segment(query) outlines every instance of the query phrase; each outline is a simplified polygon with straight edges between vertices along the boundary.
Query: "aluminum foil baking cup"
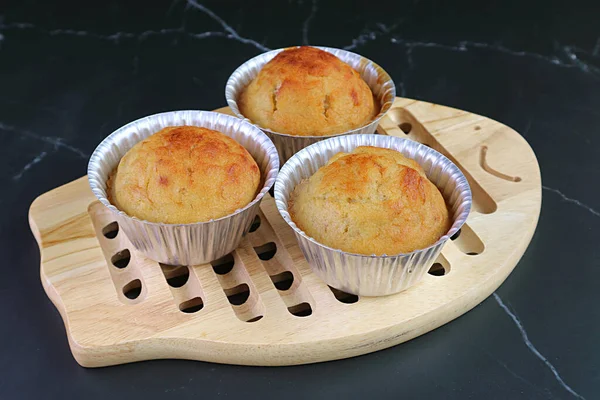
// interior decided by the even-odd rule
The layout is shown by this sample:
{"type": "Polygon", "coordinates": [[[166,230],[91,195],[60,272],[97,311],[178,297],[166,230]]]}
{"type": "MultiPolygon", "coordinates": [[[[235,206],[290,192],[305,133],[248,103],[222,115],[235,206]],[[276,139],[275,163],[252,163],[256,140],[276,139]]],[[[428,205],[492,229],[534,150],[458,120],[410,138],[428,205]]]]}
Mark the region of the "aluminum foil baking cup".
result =
{"type": "MultiPolygon", "coordinates": [[[[275,132],[255,124],[270,137],[279,153],[281,165],[294,154],[304,148],[319,141],[332,137],[351,134],[374,134],[379,121],[392,106],[396,95],[395,86],[389,74],[373,61],[354,53],[339,49],[315,46],[334,55],[355,69],[371,89],[381,107],[379,114],[365,126],[339,134],[324,136],[299,136],[275,132]]],[[[228,105],[235,115],[253,123],[241,114],[237,102],[238,97],[245,88],[258,74],[264,65],[285,49],[277,49],[257,56],[249,60],[236,69],[230,77],[226,85],[226,98],[228,105]]]]}
{"type": "Polygon", "coordinates": [[[135,248],[149,258],[159,262],[171,265],[194,265],[210,262],[227,254],[237,248],[243,236],[248,230],[258,210],[260,201],[275,181],[279,167],[279,160],[277,152],[271,140],[262,132],[251,124],[231,116],[212,112],[187,110],[161,113],[143,118],[130,123],[118,129],[101,142],[92,155],[88,167],[88,179],[93,192],[100,202],[112,211],[118,223],[135,248]],[[262,189],[251,203],[227,216],[205,222],[185,224],[167,224],[151,222],[132,217],[119,210],[108,201],[106,184],[109,177],[127,151],[140,141],[166,127],[182,125],[198,126],[218,131],[232,138],[245,147],[255,160],[260,169],[262,189]]]}
{"type": "Polygon", "coordinates": [[[302,150],[287,161],[281,170],[275,184],[275,197],[277,208],[284,219],[294,231],[300,247],[314,272],[329,285],[346,292],[361,296],[381,296],[397,293],[406,289],[418,282],[434,263],[446,241],[459,230],[466,220],[471,209],[472,197],[468,182],[459,168],[443,155],[424,145],[407,139],[381,135],[347,135],[328,139],[314,144],[302,150]],[[380,256],[355,254],[332,248],[318,242],[296,226],[288,211],[288,205],[292,191],[302,180],[310,177],[334,155],[340,152],[350,152],[359,146],[373,146],[397,150],[406,156],[413,159],[422,166],[427,176],[440,190],[449,208],[453,222],[451,229],[434,244],[424,249],[405,254],[385,255],[380,256]]]}

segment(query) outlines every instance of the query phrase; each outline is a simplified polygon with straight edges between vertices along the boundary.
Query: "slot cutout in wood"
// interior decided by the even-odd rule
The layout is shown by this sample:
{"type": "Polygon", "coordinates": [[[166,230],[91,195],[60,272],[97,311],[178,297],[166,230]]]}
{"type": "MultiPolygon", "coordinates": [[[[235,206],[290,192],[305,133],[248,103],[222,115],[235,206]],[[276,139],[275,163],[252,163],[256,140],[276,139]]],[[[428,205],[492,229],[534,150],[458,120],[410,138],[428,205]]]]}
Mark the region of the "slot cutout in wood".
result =
{"type": "Polygon", "coordinates": [[[160,268],[172,295],[174,305],[178,306],[179,310],[185,313],[194,313],[200,311],[204,306],[204,292],[195,270],[193,266],[189,266],[171,265],[159,263],[160,268]]]}
{"type": "Polygon", "coordinates": [[[261,220],[259,215],[256,215],[250,227],[249,231],[250,233],[254,232],[259,228],[261,224],[261,220]]]}
{"type": "Polygon", "coordinates": [[[115,267],[119,269],[123,269],[127,267],[129,264],[131,259],[131,255],[129,250],[128,249],[124,249],[124,250],[118,252],[111,257],[111,262],[115,267]]]}
{"type": "Polygon", "coordinates": [[[457,230],[450,238],[453,242],[454,241],[459,238],[459,237],[461,233],[461,229],[457,230]]]}
{"type": "Polygon", "coordinates": [[[145,295],[144,283],[138,266],[135,253],[132,249],[131,244],[125,235],[118,235],[119,227],[111,211],[98,201],[94,201],[88,205],[87,209],[89,217],[94,227],[94,230],[100,244],[107,268],[109,272],[117,298],[123,303],[128,305],[142,301],[145,295]]]}
{"type": "MultiPolygon", "coordinates": [[[[442,147],[438,140],[408,111],[401,107],[394,107],[385,115],[390,118],[395,125],[399,127],[404,124],[410,124],[411,128],[408,138],[427,145],[445,156],[459,167],[467,179],[471,188],[473,200],[473,210],[483,214],[489,214],[494,213],[497,209],[497,204],[494,200],[465,168],[463,168],[456,158],[442,147]]],[[[386,132],[391,135],[394,133],[392,128],[386,132]]],[[[399,128],[402,133],[406,134],[405,131],[399,128]]],[[[395,136],[399,136],[397,132],[395,136]]]]}
{"type": "Polygon", "coordinates": [[[218,259],[211,262],[214,272],[219,275],[224,275],[228,273],[234,268],[235,262],[233,255],[230,253],[223,257],[218,259]]]}
{"type": "Polygon", "coordinates": [[[167,282],[170,286],[174,288],[178,288],[184,286],[188,281],[190,276],[190,272],[188,266],[176,266],[159,263],[159,264],[167,282]]]}
{"type": "Polygon", "coordinates": [[[271,275],[270,277],[273,283],[278,290],[284,291],[289,290],[292,285],[294,281],[294,275],[289,271],[285,271],[275,275],[271,275]]]}
{"type": "MultiPolygon", "coordinates": [[[[246,322],[265,315],[265,307],[256,287],[249,274],[248,270],[242,257],[242,253],[247,256],[248,252],[255,258],[252,249],[249,245],[246,250],[238,249],[233,251],[225,261],[229,265],[231,265],[231,270],[225,274],[219,274],[218,268],[215,269],[217,279],[228,302],[239,320],[246,322]]],[[[223,261],[222,259],[217,265],[223,261]]]]}
{"type": "Polygon", "coordinates": [[[230,304],[234,305],[239,306],[245,303],[248,299],[250,295],[250,291],[249,287],[245,282],[232,288],[224,289],[224,291],[230,303],[230,304]]]}
{"type": "Polygon", "coordinates": [[[346,304],[353,304],[359,301],[359,296],[345,292],[335,288],[328,286],[331,291],[336,299],[340,302],[346,304]]]}
{"type": "Polygon", "coordinates": [[[474,256],[483,253],[485,248],[484,244],[475,232],[465,223],[461,228],[459,236],[454,239],[453,242],[458,248],[459,250],[468,255],[474,256]]]}
{"type": "Polygon", "coordinates": [[[140,279],[136,279],[126,284],[123,288],[123,294],[129,299],[133,300],[138,298],[141,293],[142,289],[142,284],[140,279]]]}
{"type": "Polygon", "coordinates": [[[179,307],[180,311],[186,313],[194,313],[200,311],[204,307],[204,303],[201,297],[195,297],[180,304],[179,307]]]}
{"type": "Polygon", "coordinates": [[[445,275],[445,270],[442,264],[437,262],[435,262],[430,268],[428,272],[431,275],[437,276],[441,276],[445,275]]]}
{"type": "Polygon", "coordinates": [[[272,259],[275,255],[277,251],[277,247],[275,243],[273,242],[269,242],[257,247],[253,247],[257,255],[261,260],[266,261],[272,259]]]}
{"type": "Polygon", "coordinates": [[[309,303],[305,302],[289,307],[288,306],[288,311],[293,315],[299,317],[306,317],[312,315],[312,309],[309,303]]]}
{"type": "Polygon", "coordinates": [[[119,226],[117,222],[113,221],[102,229],[102,235],[108,239],[114,239],[118,234],[119,230],[119,226]]]}
{"type": "Polygon", "coordinates": [[[443,276],[447,275],[450,271],[450,264],[446,258],[441,254],[440,254],[436,260],[430,268],[428,272],[431,275],[439,277],[439,276],[443,276]]]}
{"type": "Polygon", "coordinates": [[[411,124],[407,122],[403,122],[398,125],[399,127],[402,131],[403,132],[408,135],[411,131],[412,130],[412,126],[411,124]]]}
{"type": "Polygon", "coordinates": [[[497,170],[490,167],[487,161],[487,157],[488,147],[482,145],[480,153],[480,164],[483,170],[484,170],[490,174],[504,180],[511,182],[520,182],[523,180],[518,176],[513,176],[505,174],[497,170]]]}
{"type": "Polygon", "coordinates": [[[262,266],[270,278],[286,308],[295,307],[300,304],[306,303],[310,306],[312,311],[315,306],[314,300],[306,286],[302,281],[302,276],[297,269],[291,256],[287,249],[281,242],[272,225],[273,218],[281,218],[276,209],[272,209],[267,213],[262,209],[258,212],[261,219],[261,228],[257,231],[249,236],[249,240],[257,257],[261,262],[262,266]]]}

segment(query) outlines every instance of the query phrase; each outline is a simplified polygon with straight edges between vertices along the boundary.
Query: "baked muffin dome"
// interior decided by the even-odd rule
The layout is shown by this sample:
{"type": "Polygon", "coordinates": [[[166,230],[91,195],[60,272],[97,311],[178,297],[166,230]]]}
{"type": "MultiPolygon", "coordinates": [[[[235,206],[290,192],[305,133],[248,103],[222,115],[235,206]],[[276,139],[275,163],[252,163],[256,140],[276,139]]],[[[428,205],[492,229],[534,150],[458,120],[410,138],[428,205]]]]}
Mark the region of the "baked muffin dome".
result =
{"type": "Polygon", "coordinates": [[[240,112],[247,118],[261,127],[279,133],[303,136],[322,136],[342,133],[364,126],[378,114],[379,108],[368,85],[355,70],[332,54],[313,47],[298,47],[283,50],[264,66],[257,76],[242,92],[239,100],[240,112]]]}
{"type": "Polygon", "coordinates": [[[406,253],[432,245],[450,229],[449,214],[444,199],[435,185],[428,180],[423,170],[414,160],[407,158],[397,151],[383,148],[365,146],[356,148],[352,153],[338,153],[313,175],[299,184],[292,193],[289,206],[291,218],[299,228],[319,242],[330,247],[353,253],[372,255],[406,253]]]}
{"type": "Polygon", "coordinates": [[[255,198],[260,182],[260,171],[255,161],[245,148],[231,138],[217,131],[194,126],[175,126],[165,128],[140,142],[130,149],[120,161],[116,170],[109,182],[110,201],[120,210],[131,216],[148,221],[172,224],[203,222],[225,216],[245,206],[255,198]]]}

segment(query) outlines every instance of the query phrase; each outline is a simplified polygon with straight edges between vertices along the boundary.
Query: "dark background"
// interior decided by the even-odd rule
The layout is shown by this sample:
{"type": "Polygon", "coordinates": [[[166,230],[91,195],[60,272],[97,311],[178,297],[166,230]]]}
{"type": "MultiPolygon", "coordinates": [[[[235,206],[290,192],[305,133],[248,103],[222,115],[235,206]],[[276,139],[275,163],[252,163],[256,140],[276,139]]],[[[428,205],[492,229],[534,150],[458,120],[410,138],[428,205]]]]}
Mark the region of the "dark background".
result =
{"type": "Polygon", "coordinates": [[[600,2],[471,2],[467,3],[422,1],[365,3],[312,1],[248,2],[202,2],[212,13],[181,0],[161,2],[50,2],[23,0],[0,2],[0,247],[5,273],[0,285],[0,398],[193,398],[208,397],[365,398],[416,398],[559,399],[600,397],[600,369],[599,254],[596,246],[600,222],[598,194],[600,103],[600,2]],[[224,106],[224,84],[234,68],[265,49],[304,43],[350,49],[376,61],[393,76],[400,95],[463,109],[499,120],[523,134],[538,155],[544,186],[541,218],[534,239],[518,266],[494,296],[460,318],[428,334],[394,348],[352,359],[299,367],[253,368],[184,361],[155,361],[98,369],[83,369],[72,359],[60,316],[43,291],[39,279],[39,252],[27,223],[27,210],[34,197],[85,174],[87,159],[100,140],[125,123],[156,112],[180,109],[212,109],[224,106]],[[528,340],[500,301],[519,319],[528,340]]]}

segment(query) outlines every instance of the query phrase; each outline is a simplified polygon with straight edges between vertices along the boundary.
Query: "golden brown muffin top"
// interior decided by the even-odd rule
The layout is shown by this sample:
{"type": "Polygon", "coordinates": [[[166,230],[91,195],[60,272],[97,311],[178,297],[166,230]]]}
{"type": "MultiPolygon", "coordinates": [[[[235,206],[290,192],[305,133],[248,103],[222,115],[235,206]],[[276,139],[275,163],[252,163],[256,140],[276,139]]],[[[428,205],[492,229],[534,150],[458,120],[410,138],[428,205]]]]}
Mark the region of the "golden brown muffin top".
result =
{"type": "Polygon", "coordinates": [[[300,229],[319,242],[330,247],[353,253],[378,255],[406,253],[432,245],[451,228],[448,212],[444,199],[435,185],[429,181],[419,164],[394,150],[363,145],[350,153],[338,153],[313,175],[299,184],[293,191],[289,207],[292,219],[300,229]]]}
{"type": "Polygon", "coordinates": [[[165,128],[142,141],[129,150],[121,160],[109,183],[110,199],[117,208],[131,216],[148,221],[172,224],[203,222],[225,216],[245,206],[253,200],[257,192],[260,181],[260,171],[255,161],[245,148],[231,138],[217,131],[194,126],[175,126],[165,128]]]}
{"type": "Polygon", "coordinates": [[[312,47],[304,46],[283,50],[264,66],[257,76],[243,91],[239,100],[240,110],[243,115],[260,126],[278,133],[303,136],[322,136],[343,133],[364,126],[374,118],[379,111],[370,88],[356,71],[331,53],[312,47]]]}

